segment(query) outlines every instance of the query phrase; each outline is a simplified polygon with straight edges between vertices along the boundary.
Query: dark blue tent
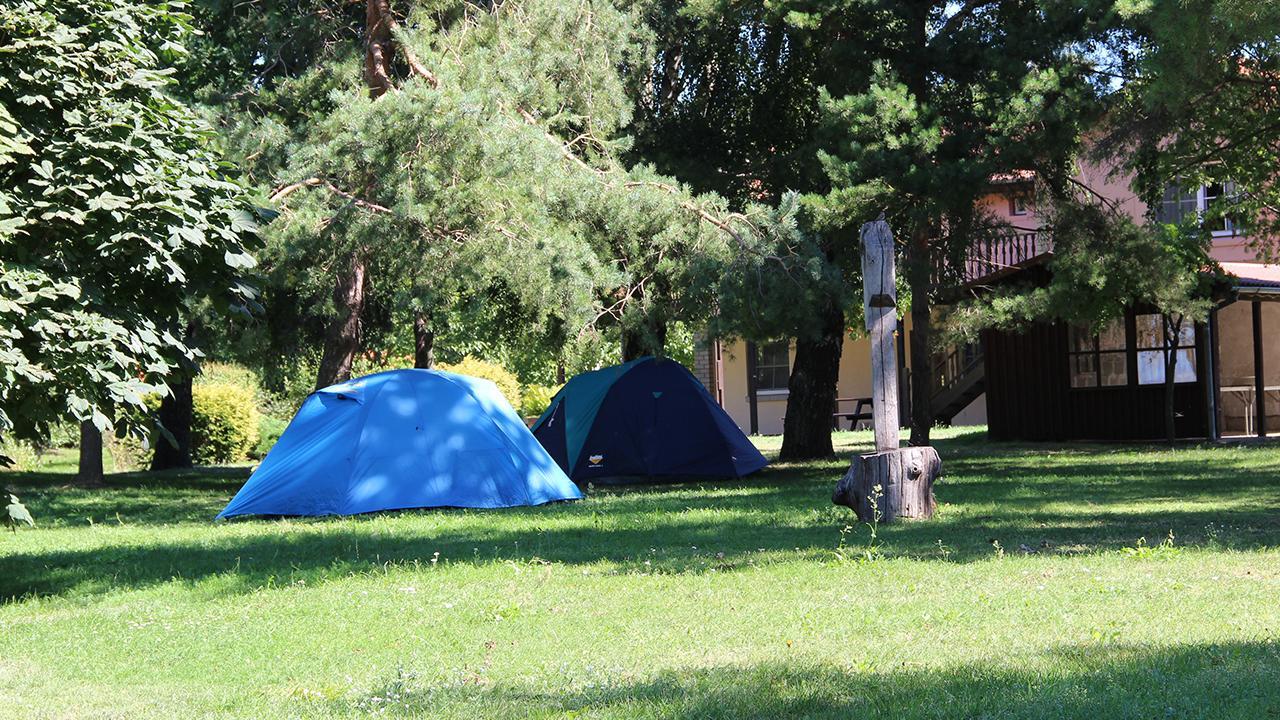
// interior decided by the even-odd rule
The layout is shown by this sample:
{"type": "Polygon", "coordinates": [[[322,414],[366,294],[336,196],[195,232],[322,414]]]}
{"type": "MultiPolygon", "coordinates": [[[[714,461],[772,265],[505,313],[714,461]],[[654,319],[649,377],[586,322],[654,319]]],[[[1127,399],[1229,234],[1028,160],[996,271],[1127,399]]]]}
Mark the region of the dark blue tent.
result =
{"type": "Polygon", "coordinates": [[[219,516],[256,515],[344,515],[394,509],[436,507],[496,508],[582,498],[581,493],[534,438],[491,381],[441,371],[407,369],[379,373],[318,390],[307,399],[271,451],[219,516]]]}
{"type": "Polygon", "coordinates": [[[568,476],[579,482],[604,479],[674,477],[740,477],[763,468],[768,462],[688,370],[673,360],[646,357],[573,377],[556,395],[533,427],[533,433],[568,476]]]}

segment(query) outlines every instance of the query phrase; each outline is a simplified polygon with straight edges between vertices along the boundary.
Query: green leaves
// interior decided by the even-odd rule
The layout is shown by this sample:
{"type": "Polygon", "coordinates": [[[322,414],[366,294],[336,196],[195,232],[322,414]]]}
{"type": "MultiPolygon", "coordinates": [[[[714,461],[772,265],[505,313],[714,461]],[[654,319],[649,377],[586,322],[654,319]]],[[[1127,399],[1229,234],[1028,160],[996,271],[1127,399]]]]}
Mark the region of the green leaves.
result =
{"type": "Polygon", "coordinates": [[[23,0],[0,7],[0,252],[0,329],[0,416],[0,433],[35,439],[45,434],[51,421],[69,415],[107,429],[128,426],[142,409],[139,397],[194,360],[195,352],[179,341],[190,304],[214,297],[220,306],[250,302],[239,276],[254,263],[248,251],[253,231],[241,188],[222,174],[211,127],[168,94],[171,71],[159,61],[179,51],[188,20],[167,3],[135,3],[124,0],[23,0]]]}

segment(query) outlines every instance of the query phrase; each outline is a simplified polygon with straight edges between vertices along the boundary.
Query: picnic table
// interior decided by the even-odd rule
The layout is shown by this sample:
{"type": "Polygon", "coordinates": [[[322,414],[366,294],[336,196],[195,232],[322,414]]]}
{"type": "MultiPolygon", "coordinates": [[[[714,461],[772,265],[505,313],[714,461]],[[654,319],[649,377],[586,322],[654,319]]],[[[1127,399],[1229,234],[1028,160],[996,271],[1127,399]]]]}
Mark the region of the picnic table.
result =
{"type": "MultiPolygon", "coordinates": [[[[1244,418],[1245,422],[1245,433],[1251,436],[1254,432],[1254,428],[1256,412],[1255,407],[1258,401],[1256,385],[1240,385],[1224,386],[1219,389],[1222,394],[1232,394],[1239,395],[1245,410],[1244,418]]],[[[1280,386],[1272,385],[1263,387],[1264,401],[1267,393],[1280,392],[1280,386]]],[[[1245,379],[1252,379],[1251,375],[1245,379]]]]}
{"type": "Polygon", "coordinates": [[[856,430],[858,422],[862,421],[873,422],[873,399],[869,397],[849,397],[836,399],[832,417],[833,429],[839,429],[839,422],[844,419],[849,420],[849,430],[856,430]],[[840,403],[856,403],[852,412],[841,412],[840,403]]]}

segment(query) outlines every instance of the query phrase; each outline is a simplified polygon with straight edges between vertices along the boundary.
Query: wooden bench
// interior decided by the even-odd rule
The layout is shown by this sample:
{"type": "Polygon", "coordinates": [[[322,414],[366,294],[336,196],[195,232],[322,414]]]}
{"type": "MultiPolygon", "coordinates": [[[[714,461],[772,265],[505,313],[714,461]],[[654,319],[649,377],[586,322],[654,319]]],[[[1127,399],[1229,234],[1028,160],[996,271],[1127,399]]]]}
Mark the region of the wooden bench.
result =
{"type": "Polygon", "coordinates": [[[832,429],[839,429],[839,424],[842,419],[849,419],[849,430],[856,430],[858,421],[865,421],[869,423],[873,421],[873,400],[869,397],[859,397],[857,398],[837,398],[833,409],[832,420],[832,429]],[[843,401],[856,403],[853,412],[840,412],[840,405],[843,401]]]}

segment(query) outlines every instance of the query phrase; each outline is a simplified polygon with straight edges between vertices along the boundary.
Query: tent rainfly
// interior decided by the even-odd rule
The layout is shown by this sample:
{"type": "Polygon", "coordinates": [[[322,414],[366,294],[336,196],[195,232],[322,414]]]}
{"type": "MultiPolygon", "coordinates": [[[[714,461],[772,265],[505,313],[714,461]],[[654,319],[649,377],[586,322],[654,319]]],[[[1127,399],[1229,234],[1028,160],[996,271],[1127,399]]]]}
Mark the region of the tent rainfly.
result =
{"type": "Polygon", "coordinates": [[[533,433],[564,471],[577,482],[627,478],[741,477],[765,467],[767,461],[686,367],[674,361],[647,356],[630,362],[575,376],[554,397],[550,405],[533,427],[533,433]]]}
{"type": "Polygon", "coordinates": [[[307,399],[265,459],[218,517],[223,518],[244,515],[292,516],[347,515],[397,509],[441,507],[490,508],[530,505],[582,498],[580,492],[537,441],[494,385],[489,381],[442,371],[408,369],[382,372],[318,390],[307,399]]]}

